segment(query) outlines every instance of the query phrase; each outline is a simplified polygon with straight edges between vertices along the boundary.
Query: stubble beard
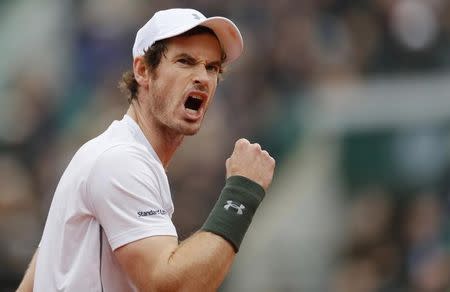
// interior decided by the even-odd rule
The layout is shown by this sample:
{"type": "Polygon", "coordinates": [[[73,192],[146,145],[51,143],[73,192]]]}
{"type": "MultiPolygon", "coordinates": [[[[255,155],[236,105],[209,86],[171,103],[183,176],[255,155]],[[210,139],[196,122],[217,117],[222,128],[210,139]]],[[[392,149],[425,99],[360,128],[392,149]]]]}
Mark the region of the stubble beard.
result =
{"type": "Polygon", "coordinates": [[[175,116],[171,116],[170,108],[166,102],[166,98],[158,92],[157,88],[152,88],[154,93],[150,98],[153,100],[148,114],[162,135],[168,137],[175,139],[180,136],[191,136],[197,134],[201,126],[195,126],[187,121],[182,120],[178,121],[175,116]]]}

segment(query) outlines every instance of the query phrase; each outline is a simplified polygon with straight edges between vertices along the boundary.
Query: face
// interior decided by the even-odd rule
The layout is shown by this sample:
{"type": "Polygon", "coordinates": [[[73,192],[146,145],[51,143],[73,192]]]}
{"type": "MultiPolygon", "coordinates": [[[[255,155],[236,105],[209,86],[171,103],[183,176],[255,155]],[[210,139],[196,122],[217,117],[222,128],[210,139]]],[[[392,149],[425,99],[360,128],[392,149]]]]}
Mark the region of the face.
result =
{"type": "Polygon", "coordinates": [[[148,91],[146,113],[148,117],[160,130],[174,134],[192,135],[198,132],[205,114],[215,93],[221,62],[221,47],[216,37],[209,34],[200,34],[192,36],[172,38],[168,43],[166,54],[162,56],[161,61],[155,72],[149,76],[148,91]]]}

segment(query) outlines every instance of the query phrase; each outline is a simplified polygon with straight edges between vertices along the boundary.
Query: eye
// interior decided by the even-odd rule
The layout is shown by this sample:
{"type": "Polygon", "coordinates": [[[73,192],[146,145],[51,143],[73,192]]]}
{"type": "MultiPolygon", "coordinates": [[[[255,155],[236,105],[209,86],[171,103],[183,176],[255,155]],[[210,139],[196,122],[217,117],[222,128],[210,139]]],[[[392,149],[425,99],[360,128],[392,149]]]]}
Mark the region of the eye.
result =
{"type": "Polygon", "coordinates": [[[210,72],[215,73],[219,73],[220,71],[220,66],[218,65],[207,65],[206,68],[207,71],[210,72]]]}
{"type": "Polygon", "coordinates": [[[185,65],[189,64],[189,61],[188,60],[184,58],[181,58],[177,60],[177,62],[183,64],[187,64],[185,65]]]}

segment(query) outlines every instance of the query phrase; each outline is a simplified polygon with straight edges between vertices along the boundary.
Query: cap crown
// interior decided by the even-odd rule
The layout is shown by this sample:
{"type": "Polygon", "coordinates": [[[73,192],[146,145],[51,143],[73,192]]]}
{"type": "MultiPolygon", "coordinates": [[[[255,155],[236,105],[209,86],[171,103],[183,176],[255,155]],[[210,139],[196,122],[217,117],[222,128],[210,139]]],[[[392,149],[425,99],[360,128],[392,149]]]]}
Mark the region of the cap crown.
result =
{"type": "Polygon", "coordinates": [[[221,45],[227,56],[226,62],[230,62],[239,57],[243,49],[243,43],[241,34],[235,24],[230,20],[223,17],[214,17],[206,18],[203,14],[196,10],[188,8],[173,8],[156,12],[153,16],[137,33],[133,49],[133,58],[144,55],[146,50],[157,41],[179,35],[199,25],[203,25],[212,29],[218,38],[221,45]]]}

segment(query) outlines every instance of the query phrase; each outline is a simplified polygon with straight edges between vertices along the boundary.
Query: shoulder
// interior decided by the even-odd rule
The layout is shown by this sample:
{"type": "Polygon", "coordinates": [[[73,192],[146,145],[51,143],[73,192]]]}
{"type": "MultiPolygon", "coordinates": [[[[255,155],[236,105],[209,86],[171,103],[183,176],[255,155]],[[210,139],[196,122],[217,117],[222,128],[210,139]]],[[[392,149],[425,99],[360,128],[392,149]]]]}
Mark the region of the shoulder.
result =
{"type": "Polygon", "coordinates": [[[117,184],[126,185],[132,183],[145,182],[147,185],[154,186],[158,185],[159,178],[165,172],[160,164],[142,145],[129,143],[118,144],[113,145],[98,155],[92,166],[88,175],[88,185],[92,186],[99,185],[117,184]]]}
{"type": "Polygon", "coordinates": [[[137,166],[145,167],[150,169],[157,168],[159,163],[147,150],[144,146],[136,143],[121,143],[119,144],[113,145],[106,149],[101,153],[97,157],[93,165],[93,169],[114,170],[114,169],[124,171],[130,167],[137,166]]]}
{"type": "Polygon", "coordinates": [[[118,202],[132,198],[133,200],[140,196],[160,198],[160,183],[162,175],[164,175],[162,168],[154,158],[144,149],[138,145],[130,144],[119,144],[111,147],[101,153],[93,164],[87,177],[86,186],[86,194],[92,205],[104,205],[105,201],[118,202]]]}

